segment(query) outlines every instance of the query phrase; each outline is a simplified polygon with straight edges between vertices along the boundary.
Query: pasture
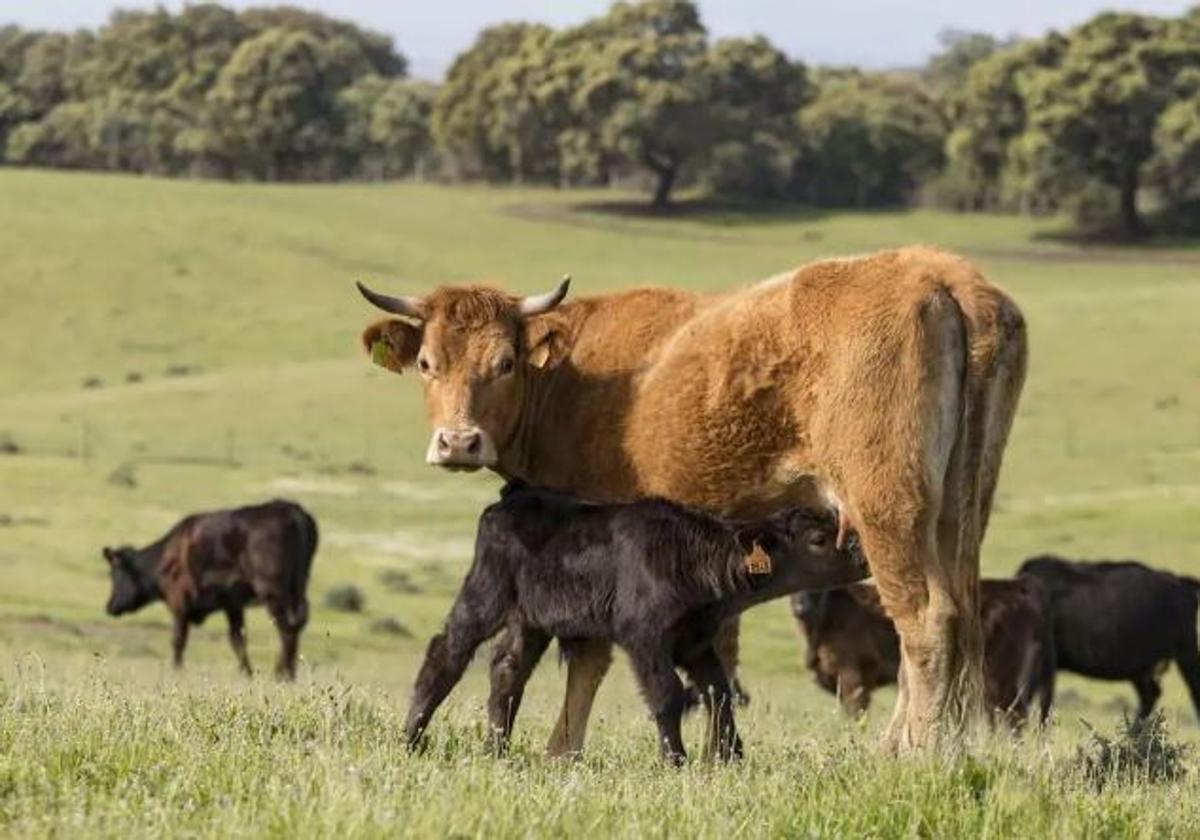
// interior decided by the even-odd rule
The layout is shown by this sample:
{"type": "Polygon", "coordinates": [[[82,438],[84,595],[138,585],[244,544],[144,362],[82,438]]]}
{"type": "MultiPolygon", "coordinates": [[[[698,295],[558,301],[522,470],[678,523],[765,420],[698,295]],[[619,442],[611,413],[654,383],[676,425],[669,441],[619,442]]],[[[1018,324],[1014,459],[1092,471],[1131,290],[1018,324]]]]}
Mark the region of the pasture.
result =
{"type": "MultiPolygon", "coordinates": [[[[496,477],[439,474],[422,464],[428,436],[417,380],[373,367],[357,347],[358,333],[375,314],[352,288],[357,278],[389,292],[419,294],[438,283],[490,279],[518,292],[542,291],[569,271],[575,295],[650,283],[720,290],[814,259],[912,242],[931,242],[970,255],[1022,305],[1030,326],[1031,368],[983,554],[986,574],[1007,575],[1029,554],[1048,550],[1079,557],[1137,557],[1156,566],[1200,575],[1200,252],[1081,250],[1052,238],[1053,222],[922,212],[856,214],[704,212],[658,220],[594,207],[614,194],[420,186],[258,186],[0,170],[0,711],[0,833],[23,837],[85,831],[105,835],[530,835],[599,832],[618,835],[1185,836],[1200,824],[1200,733],[1177,674],[1168,675],[1163,703],[1175,737],[1193,747],[1183,781],[1096,790],[1071,768],[1087,722],[1110,731],[1134,700],[1132,688],[1060,677],[1056,727],[1046,739],[993,739],[962,758],[891,761],[874,746],[894,695],[882,692],[863,727],[850,725],[803,671],[799,638],[783,601],[756,608],[744,620],[743,679],[754,700],[739,719],[749,758],[740,766],[669,771],[658,763],[651,727],[621,658],[602,689],[585,759],[564,767],[539,755],[558,708],[563,675],[549,656],[533,679],[508,760],[483,754],[483,656],[432,724],[430,750],[409,756],[399,733],[419,655],[444,616],[469,558],[477,513],[499,489],[496,477]],[[280,495],[299,500],[321,524],[298,684],[277,687],[268,676],[277,638],[261,609],[247,617],[254,680],[240,680],[219,616],[193,635],[185,673],[170,670],[167,613],[160,605],[117,622],[102,614],[108,583],[101,545],[151,542],[184,513],[280,495]],[[327,589],[352,583],[366,595],[362,613],[338,612],[322,604],[327,589]]],[[[694,720],[686,735],[694,754],[700,728],[694,720]]]]}

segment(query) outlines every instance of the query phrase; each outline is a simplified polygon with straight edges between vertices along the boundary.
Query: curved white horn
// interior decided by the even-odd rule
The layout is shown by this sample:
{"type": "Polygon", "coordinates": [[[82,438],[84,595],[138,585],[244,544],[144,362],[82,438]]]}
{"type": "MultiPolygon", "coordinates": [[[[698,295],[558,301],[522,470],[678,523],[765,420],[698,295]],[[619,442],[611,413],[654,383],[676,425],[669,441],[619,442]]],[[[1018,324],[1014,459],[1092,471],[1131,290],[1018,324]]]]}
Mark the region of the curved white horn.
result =
{"type": "Polygon", "coordinates": [[[557,288],[550,292],[539,295],[524,297],[519,304],[520,315],[531,316],[544,313],[556,307],[567,295],[571,278],[569,274],[564,276],[557,288]]]}
{"type": "Polygon", "coordinates": [[[356,282],[356,286],[365,299],[382,310],[396,314],[420,320],[425,320],[426,316],[424,304],[420,298],[412,297],[395,297],[382,294],[373,291],[360,282],[356,282]]]}

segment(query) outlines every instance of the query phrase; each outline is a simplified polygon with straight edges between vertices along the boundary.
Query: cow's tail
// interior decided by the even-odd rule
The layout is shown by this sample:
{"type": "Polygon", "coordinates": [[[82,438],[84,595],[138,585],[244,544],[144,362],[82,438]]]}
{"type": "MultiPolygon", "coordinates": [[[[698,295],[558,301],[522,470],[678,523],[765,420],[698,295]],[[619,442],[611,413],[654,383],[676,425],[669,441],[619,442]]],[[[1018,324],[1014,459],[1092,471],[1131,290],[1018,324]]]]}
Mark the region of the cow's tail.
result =
{"type": "Polygon", "coordinates": [[[990,513],[1002,457],[1025,378],[1027,363],[1027,342],[1023,317],[1013,302],[997,290],[989,288],[961,298],[952,293],[965,334],[961,413],[944,489],[944,499],[953,499],[957,574],[968,589],[960,593],[967,604],[973,603],[977,619],[965,621],[960,664],[974,663],[974,667],[957,668],[955,695],[964,706],[956,710],[961,720],[979,719],[983,697],[983,629],[979,614],[979,556],[990,513]]]}
{"type": "Polygon", "coordinates": [[[314,518],[302,508],[297,507],[294,528],[289,530],[293,535],[290,554],[294,561],[290,578],[289,607],[286,614],[287,622],[292,629],[298,630],[306,626],[309,616],[309,608],[307,598],[307,587],[313,560],[319,541],[318,527],[314,518]]]}

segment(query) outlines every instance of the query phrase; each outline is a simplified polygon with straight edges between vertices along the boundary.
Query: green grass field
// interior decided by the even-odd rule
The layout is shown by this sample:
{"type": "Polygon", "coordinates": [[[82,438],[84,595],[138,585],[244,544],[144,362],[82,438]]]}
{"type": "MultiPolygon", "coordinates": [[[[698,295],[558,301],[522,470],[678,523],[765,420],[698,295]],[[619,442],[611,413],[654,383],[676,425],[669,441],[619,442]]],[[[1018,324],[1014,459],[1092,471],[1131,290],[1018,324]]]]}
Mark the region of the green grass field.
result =
{"type": "MultiPolygon", "coordinates": [[[[757,608],[745,620],[744,678],[755,700],[741,716],[749,757],[740,767],[667,770],[656,762],[652,732],[623,661],[601,691],[586,758],[571,766],[544,761],[539,754],[555,715],[564,675],[549,656],[531,685],[512,757],[496,762],[482,753],[482,656],[434,724],[428,753],[408,756],[397,732],[424,641],[437,629],[468,560],[476,515],[499,487],[494,477],[441,475],[421,463],[428,434],[415,378],[388,375],[359,355],[357,334],[373,314],[351,286],[359,278],[392,292],[421,293],[438,283],[490,279],[518,292],[542,290],[570,271],[575,295],[653,283],[714,290],[752,281],[811,259],[918,241],[966,252],[1021,303],[1031,327],[1031,373],[1009,449],[983,563],[988,574],[1007,575],[1029,554],[1047,549],[1082,557],[1135,556],[1162,567],[1200,574],[1200,256],[1183,251],[1079,251],[1045,236],[1053,227],[1016,218],[914,213],[759,215],[729,211],[655,219],[571,207],[610,195],[412,186],[271,187],[0,170],[0,447],[18,451],[0,455],[0,833],[11,835],[554,835],[588,832],[629,836],[1196,836],[1200,819],[1200,734],[1175,671],[1166,677],[1164,702],[1175,737],[1192,746],[1187,777],[1175,783],[1093,789],[1071,766],[1088,722],[1110,731],[1133,700],[1132,688],[1062,678],[1056,726],[1049,738],[981,744],[966,758],[893,761],[875,746],[894,695],[880,694],[864,727],[849,726],[802,670],[800,643],[783,602],[757,608]],[[185,673],[169,669],[167,612],[160,605],[118,622],[102,614],[108,586],[101,545],[150,542],[185,512],[276,496],[297,498],[318,516],[323,534],[310,593],[315,606],[296,687],[238,678],[219,616],[193,635],[185,673]],[[351,615],[322,607],[323,593],[345,583],[366,592],[366,612],[351,615]],[[384,618],[398,619],[412,636],[375,632],[384,618]],[[412,592],[386,586],[383,574],[405,572],[412,592]]],[[[264,614],[252,612],[248,627],[255,664],[268,673],[277,640],[264,614]]]]}

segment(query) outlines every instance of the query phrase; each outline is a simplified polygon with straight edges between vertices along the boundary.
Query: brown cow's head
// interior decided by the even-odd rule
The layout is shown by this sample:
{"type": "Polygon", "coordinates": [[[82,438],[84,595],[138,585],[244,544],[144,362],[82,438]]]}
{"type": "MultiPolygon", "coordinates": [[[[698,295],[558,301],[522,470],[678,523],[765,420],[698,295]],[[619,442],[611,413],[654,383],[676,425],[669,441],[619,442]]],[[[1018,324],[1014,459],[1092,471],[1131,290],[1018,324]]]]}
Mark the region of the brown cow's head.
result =
{"type": "Polygon", "coordinates": [[[414,366],[421,378],[432,434],[426,458],[430,464],[453,469],[473,470],[498,465],[499,451],[515,436],[531,373],[557,364],[565,351],[564,328],[549,313],[566,297],[570,277],[565,277],[553,292],[521,299],[487,287],[442,287],[424,298],[394,297],[378,294],[358,283],[359,290],[374,306],[402,317],[380,321],[365,329],[361,342],[376,362],[397,373],[414,366]]]}

